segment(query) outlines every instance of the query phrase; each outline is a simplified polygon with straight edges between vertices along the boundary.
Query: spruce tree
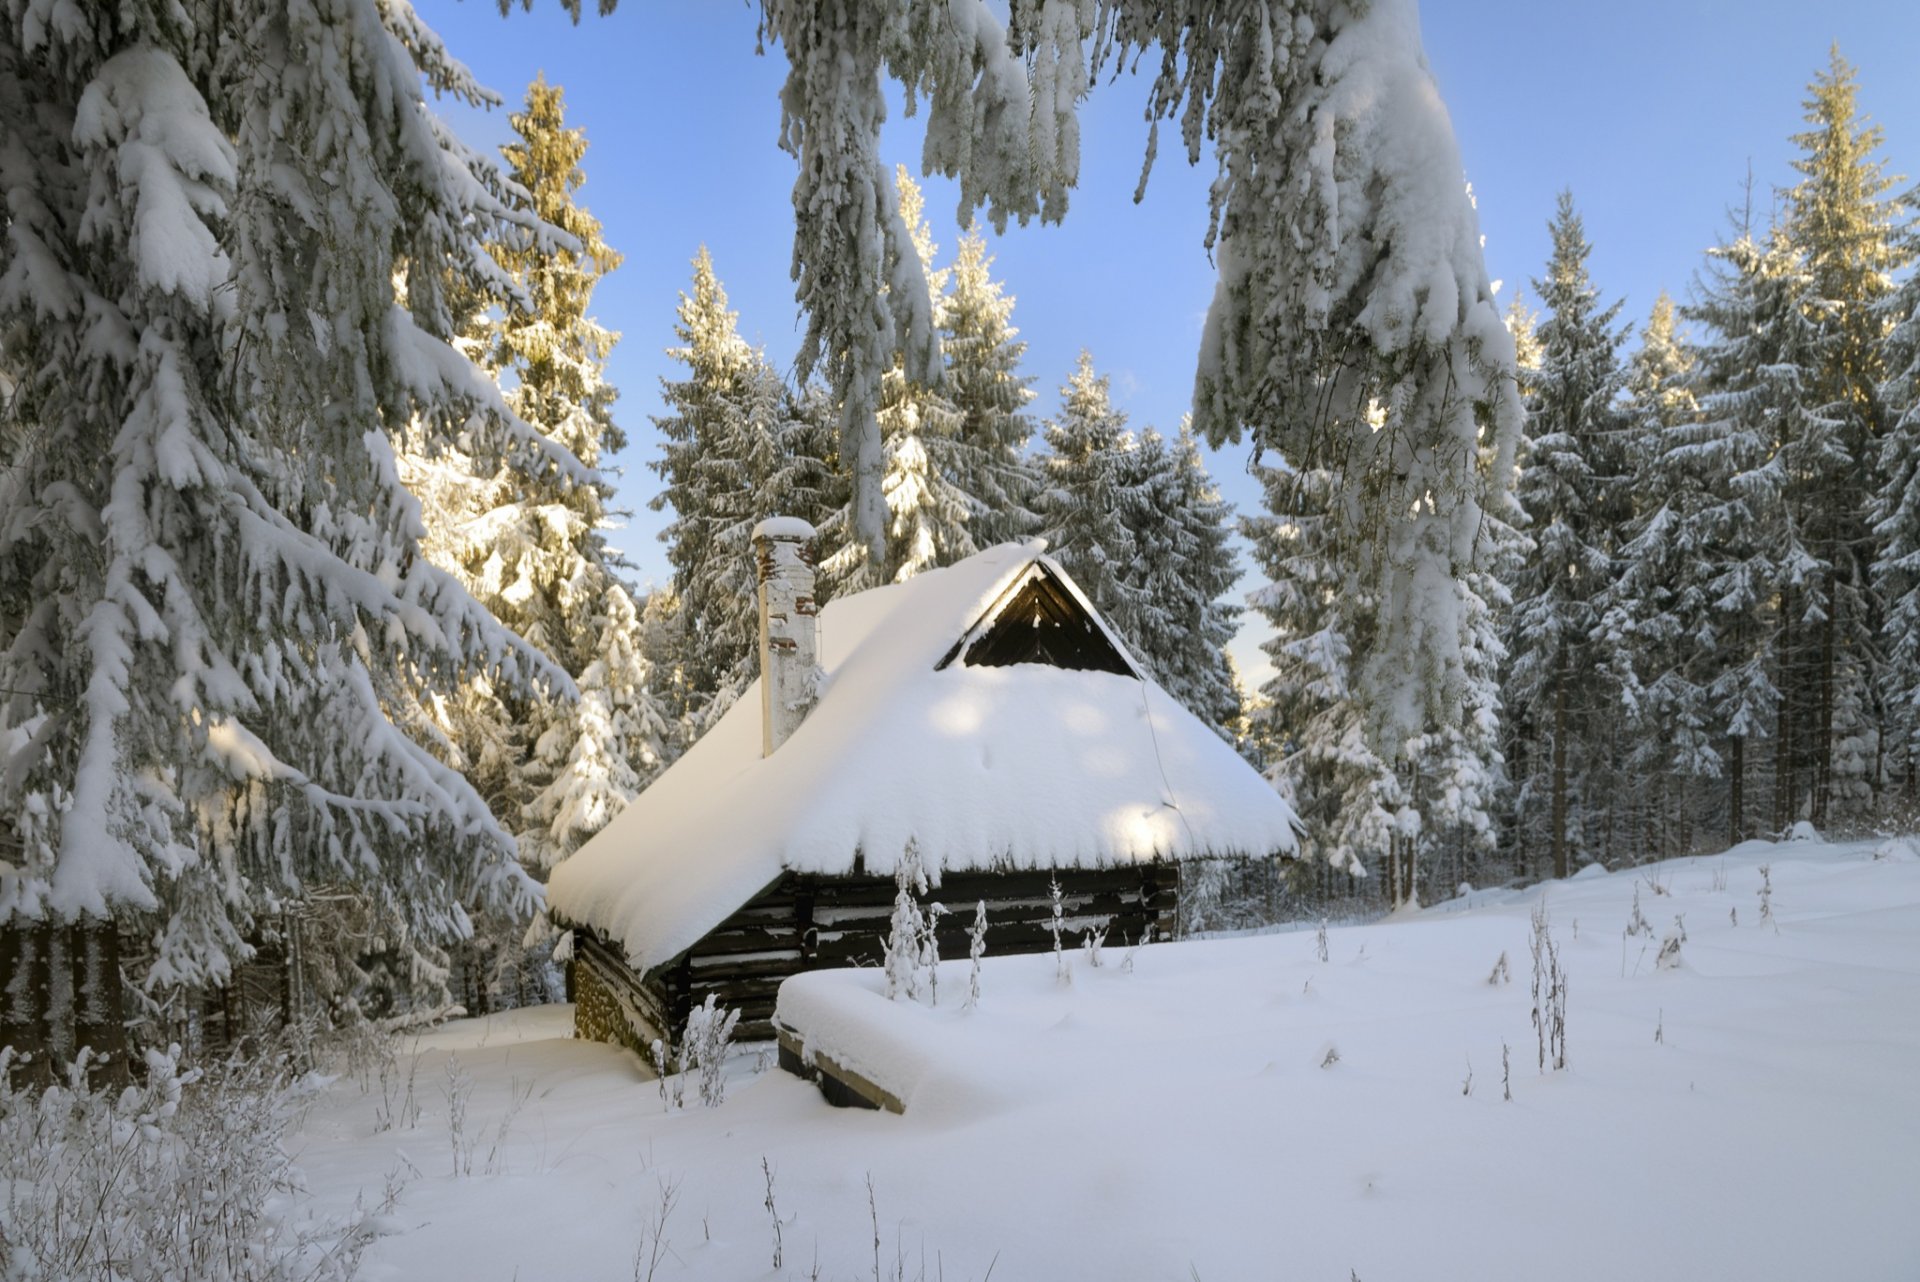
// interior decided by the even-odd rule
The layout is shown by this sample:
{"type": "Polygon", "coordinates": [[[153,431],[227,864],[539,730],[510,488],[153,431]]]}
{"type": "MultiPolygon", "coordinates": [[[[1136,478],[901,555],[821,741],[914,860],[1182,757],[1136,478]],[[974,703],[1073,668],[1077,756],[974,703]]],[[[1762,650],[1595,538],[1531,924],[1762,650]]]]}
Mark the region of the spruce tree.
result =
{"type": "Polygon", "coordinates": [[[1275,673],[1261,690],[1267,739],[1278,747],[1268,766],[1269,776],[1294,807],[1303,827],[1303,848],[1323,868],[1361,877],[1388,863],[1398,839],[1417,835],[1417,817],[1394,764],[1372,748],[1352,676],[1355,660],[1371,640],[1372,602],[1349,595],[1340,566],[1339,525],[1325,514],[1337,484],[1324,470],[1300,471],[1283,464],[1256,468],[1264,493],[1264,513],[1242,517],[1241,529],[1267,582],[1249,593],[1249,604],[1263,615],[1275,633],[1263,646],[1275,673]]]}
{"type": "Polygon", "coordinates": [[[954,482],[962,492],[976,497],[982,506],[970,523],[970,536],[980,548],[1028,537],[1038,528],[1039,519],[1033,510],[1039,479],[1024,455],[1034,427],[1023,409],[1034,397],[1030,379],[1018,369],[1026,348],[1010,320],[1015,301],[990,274],[992,261],[977,225],[962,235],[955,260],[949,271],[950,291],[938,300],[937,311],[946,376],[945,395],[959,416],[954,482]]]}
{"type": "Polygon", "coordinates": [[[1137,447],[1126,456],[1132,476],[1121,512],[1135,556],[1124,574],[1130,597],[1124,637],[1166,692],[1226,736],[1240,715],[1240,692],[1225,648],[1236,632],[1241,609],[1225,599],[1239,575],[1237,558],[1229,540],[1236,521],[1232,506],[1222,498],[1208,474],[1189,425],[1183,421],[1178,438],[1169,443],[1149,428],[1142,433],[1137,447]]]}
{"type": "Polygon", "coordinates": [[[1880,486],[1870,513],[1877,550],[1872,582],[1885,608],[1882,681],[1887,723],[1883,738],[1888,751],[1888,776],[1900,779],[1908,805],[1920,799],[1920,276],[1911,276],[1888,310],[1897,319],[1884,348],[1889,376],[1879,389],[1889,425],[1880,453],[1880,486]]]}
{"type": "Polygon", "coordinates": [[[1082,349],[1074,372],[1060,390],[1060,409],[1042,425],[1049,454],[1042,460],[1044,486],[1039,505],[1049,555],[1059,562],[1106,619],[1124,635],[1130,635],[1135,615],[1134,561],[1138,553],[1125,515],[1138,477],[1129,457],[1138,446],[1122,413],[1112,406],[1109,379],[1096,373],[1091,353],[1082,349]]]}
{"type": "Polygon", "coordinates": [[[1865,813],[1879,780],[1877,636],[1884,609],[1870,579],[1875,544],[1865,509],[1879,485],[1878,469],[1888,425],[1878,386],[1884,375],[1883,342],[1890,318],[1882,305],[1912,251],[1897,232],[1901,208],[1878,156],[1883,134],[1858,113],[1856,74],[1835,46],[1827,69],[1816,76],[1805,101],[1807,129],[1791,138],[1803,153],[1793,162],[1802,179],[1788,194],[1786,237],[1803,260],[1810,281],[1809,313],[1817,320],[1821,346],[1808,389],[1840,427],[1834,445],[1840,453],[1822,468],[1817,492],[1807,494],[1807,534],[1826,572],[1806,588],[1822,616],[1812,638],[1805,706],[1799,710],[1808,756],[1807,812],[1818,826],[1836,802],[1854,815],[1865,813]]]}
{"type": "Polygon", "coordinates": [[[665,484],[650,506],[673,508],[674,518],[661,534],[673,572],[674,626],[666,633],[679,636],[680,652],[675,664],[688,693],[681,711],[702,726],[711,723],[758,673],[756,579],[751,540],[753,527],[770,516],[796,516],[822,526],[844,502],[824,421],[832,408],[816,389],[793,393],[766,357],[740,337],[722,285],[703,246],[694,260],[693,291],[681,296],[675,332],[683,344],[668,353],[686,366],[686,377],[661,382],[670,413],[653,419],[662,438],[662,457],[651,464],[665,484]]]}
{"type": "Polygon", "coordinates": [[[1716,543],[1700,519],[1727,478],[1715,476],[1699,440],[1699,411],[1690,382],[1695,359],[1678,335],[1676,306],[1663,290],[1656,301],[1628,367],[1626,414],[1635,510],[1623,540],[1621,572],[1607,594],[1609,611],[1625,619],[1638,693],[1627,709],[1632,742],[1625,764],[1630,773],[1648,784],[1646,847],[1666,857],[1689,850],[1702,784],[1721,775],[1723,766],[1711,724],[1709,688],[1718,663],[1718,624],[1710,583],[1720,571],[1712,557],[1716,543]]]}
{"type": "MultiPolygon", "coordinates": [[[[463,767],[519,842],[522,860],[545,871],[606,824],[661,766],[665,722],[652,700],[638,633],[640,611],[615,573],[615,557],[605,540],[611,485],[534,481],[458,450],[433,458],[403,458],[403,475],[425,501],[430,555],[453,572],[497,618],[567,671],[579,689],[577,701],[514,697],[484,681],[472,683],[446,708],[447,728],[463,767]]],[[[602,367],[617,338],[588,316],[593,289],[621,260],[601,239],[599,221],[575,202],[587,144],[583,131],[566,126],[562,90],[540,78],[529,87],[525,109],[508,117],[518,139],[503,149],[508,175],[525,193],[529,212],[573,238],[578,249],[495,239],[488,247],[503,276],[500,301],[472,327],[477,359],[503,386],[514,411],[595,468],[626,441],[611,412],[617,392],[604,380],[602,367]]]]}
{"type": "MultiPolygon", "coordinates": [[[[821,563],[828,583],[836,593],[902,580],[953,563],[979,550],[969,527],[987,505],[961,485],[963,474],[986,480],[987,469],[969,468],[963,460],[962,414],[929,377],[916,377],[905,349],[896,353],[879,386],[876,412],[882,456],[881,487],[885,514],[884,539],[877,562],[859,527],[856,496],[829,523],[826,543],[831,550],[821,563]]],[[[902,165],[895,175],[897,209],[920,267],[919,277],[902,275],[891,288],[913,289],[923,280],[929,292],[928,314],[937,314],[949,273],[931,266],[937,249],[926,220],[921,192],[902,165]]]]}
{"type": "Polygon", "coordinates": [[[1512,693],[1532,731],[1516,805],[1529,822],[1521,834],[1529,850],[1546,849],[1555,876],[1564,877],[1586,844],[1581,822],[1582,782],[1609,765],[1613,710],[1621,705],[1619,659],[1603,641],[1604,590],[1612,580],[1619,505],[1626,489],[1618,472],[1622,421],[1614,402],[1623,382],[1617,354],[1622,336],[1615,326],[1619,303],[1601,307],[1585,265],[1590,249],[1570,194],[1562,192],[1552,225],[1553,249],[1545,280],[1535,282],[1548,313],[1537,331],[1540,355],[1528,404],[1529,438],[1515,492],[1530,521],[1535,548],[1514,587],[1512,693]]]}
{"type": "Polygon", "coordinates": [[[1805,264],[1778,228],[1761,244],[1745,233],[1711,252],[1717,270],[1700,285],[1700,300],[1686,315],[1708,327],[1690,383],[1702,412],[1697,424],[1682,426],[1667,454],[1676,464],[1698,470],[1707,499],[1684,536],[1706,567],[1718,646],[1709,693],[1716,731],[1728,739],[1730,831],[1738,837],[1759,814],[1746,785],[1770,764],[1773,798],[1770,828],[1778,832],[1805,815],[1814,770],[1812,749],[1821,601],[1829,570],[1809,536],[1809,497],[1827,488],[1825,478],[1848,460],[1840,439],[1842,423],[1823,412],[1812,386],[1824,342],[1805,264]],[[1770,740],[1770,760],[1762,762],[1752,748],[1770,740]]]}
{"type": "Polygon", "coordinates": [[[422,84],[475,103],[487,97],[410,12],[364,0],[319,9],[275,3],[128,3],[71,7],[53,23],[36,7],[11,6],[0,41],[0,125],[7,234],[0,242],[0,362],[15,393],[0,438],[0,778],[0,823],[11,846],[0,885],[0,970],[24,978],[25,1001],[9,1001],[0,1040],[24,1049],[112,1048],[124,1037],[121,973],[153,993],[219,986],[329,887],[364,906],[427,974],[436,948],[468,933],[470,907],[526,911],[536,892],[475,789],[401,729],[480,670],[508,688],[535,677],[566,692],[568,676],[498,625],[453,578],[419,556],[420,510],[396,479],[395,442],[470,440],[526,468],[590,485],[593,474],[509,410],[493,385],[453,348],[452,287],[499,276],[478,235],[552,236],[506,205],[498,169],[458,145],[425,107],[422,84]],[[82,981],[71,1006],[51,967],[76,953],[82,981]]]}

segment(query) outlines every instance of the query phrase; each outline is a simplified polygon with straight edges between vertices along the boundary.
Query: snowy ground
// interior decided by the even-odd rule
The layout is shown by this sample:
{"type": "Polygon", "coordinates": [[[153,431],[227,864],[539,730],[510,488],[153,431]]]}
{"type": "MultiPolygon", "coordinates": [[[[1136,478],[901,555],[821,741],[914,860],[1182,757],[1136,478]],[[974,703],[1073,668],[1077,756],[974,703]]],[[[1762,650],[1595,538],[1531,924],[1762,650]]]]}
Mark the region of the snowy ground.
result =
{"type": "Polygon", "coordinates": [[[884,1002],[871,971],[810,986],[811,1018],[909,1097],[906,1116],[829,1108],[810,1085],[741,1056],[724,1105],[667,1113],[645,1068],[624,1052],[568,1039],[570,1009],[546,1008],[448,1026],[405,1046],[392,1073],[338,1081],[306,1121],[299,1160],[323,1205],[376,1200],[389,1170],[406,1177],[389,1233],[368,1256],[372,1279],[1046,1279],[1312,1279],[1327,1282],[1468,1279],[1916,1279],[1920,1269],[1920,844],[1797,842],[1576,879],[1517,894],[1483,894],[1372,926],[1330,930],[1323,963],[1314,931],[1147,947],[1124,972],[1118,948],[1059,983],[1050,956],[989,960],[980,1008],[961,1012],[965,962],[943,971],[939,1009],[884,1002]],[[1540,1074],[1530,1013],[1529,909],[1543,894],[1569,978],[1567,1072],[1540,1074]],[[1679,913],[1687,934],[1676,969],[1657,969],[1654,958],[1679,913]],[[763,1161],[770,1167],[783,1258],[778,1269],[763,1161]],[[1625,938],[1635,892],[1653,935],[1625,938]],[[1771,864],[1771,922],[1761,921],[1761,864],[1771,864]],[[1510,1049],[1512,1101],[1502,1098],[1502,1044],[1510,1049]],[[1504,951],[1512,981],[1487,982],[1504,951]],[[466,1101],[457,1135],[449,1099],[466,1101]]]}

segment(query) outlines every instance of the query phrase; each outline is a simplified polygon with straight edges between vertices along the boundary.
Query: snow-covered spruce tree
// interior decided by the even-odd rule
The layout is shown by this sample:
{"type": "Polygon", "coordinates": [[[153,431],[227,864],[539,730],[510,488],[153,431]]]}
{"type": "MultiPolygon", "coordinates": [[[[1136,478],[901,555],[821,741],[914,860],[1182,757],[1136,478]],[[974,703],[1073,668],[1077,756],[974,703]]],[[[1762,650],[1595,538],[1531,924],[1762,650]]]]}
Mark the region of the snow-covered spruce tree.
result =
{"type": "Polygon", "coordinates": [[[1044,487],[1037,505],[1049,554],[1062,565],[1099,612],[1125,636],[1132,636],[1137,601],[1132,570],[1136,552],[1126,511],[1142,504],[1130,492],[1140,478],[1130,456],[1138,446],[1122,412],[1112,407],[1109,378],[1096,373],[1091,354],[1083,348],[1074,372],[1060,389],[1060,409],[1042,425],[1049,452],[1041,461],[1044,487]]]}
{"type": "Polygon", "coordinates": [[[788,52],[782,145],[798,159],[794,277],[810,326],[798,360],[803,373],[823,363],[842,404],[861,538],[881,560],[885,529],[880,442],[869,416],[895,352],[904,349],[910,377],[933,363],[933,339],[922,329],[917,291],[892,287],[916,268],[877,157],[885,72],[928,108],[923,168],[959,179],[961,222],[983,207],[997,229],[1010,217],[1059,219],[1078,174],[1077,104],[1099,66],[1151,65],[1149,164],[1161,119],[1177,120],[1190,162],[1214,139],[1221,164],[1207,240],[1222,268],[1196,380],[1195,430],[1215,444],[1247,434],[1298,469],[1324,469],[1339,487],[1329,517],[1342,525],[1342,593],[1373,603],[1376,641],[1355,656],[1352,693],[1369,741],[1395,761],[1411,738],[1459,722],[1467,706],[1495,706],[1498,696],[1462,647],[1488,606],[1468,584],[1467,569],[1493,555],[1482,501],[1505,482],[1520,421],[1510,340],[1495,309],[1458,153],[1419,44],[1413,0],[1330,7],[1315,0],[1154,5],[1135,0],[1015,0],[1004,24],[985,0],[929,6],[902,0],[762,0],[763,26],[788,52]],[[1479,465],[1482,431],[1500,464],[1479,465]]]}
{"type": "Polygon", "coordinates": [[[1553,250],[1545,279],[1535,283],[1547,312],[1536,333],[1540,362],[1529,375],[1528,440],[1515,493],[1529,520],[1535,548],[1517,578],[1508,646],[1512,659],[1510,696],[1531,729],[1516,799],[1522,848],[1530,863],[1546,854],[1554,876],[1567,877],[1574,857],[1589,849],[1581,808],[1588,788],[1605,784],[1625,699],[1632,696],[1622,676],[1625,658],[1608,639],[1604,613],[1620,528],[1622,414],[1614,403],[1624,380],[1617,352],[1623,335],[1614,327],[1619,304],[1602,307],[1585,267],[1590,248],[1570,194],[1562,192],[1552,227],[1553,250]]]}
{"type": "MultiPolygon", "coordinates": [[[[924,571],[954,563],[979,549],[969,527],[986,504],[960,486],[961,475],[981,475],[985,470],[963,463],[962,416],[952,402],[927,379],[913,377],[906,352],[899,352],[880,384],[877,414],[883,462],[882,487],[886,518],[883,558],[875,561],[860,526],[857,485],[846,509],[830,518],[822,532],[828,553],[822,558],[823,573],[835,594],[907,579],[924,571]]],[[[910,245],[919,264],[931,311],[945,292],[947,272],[931,267],[936,250],[925,216],[922,195],[903,166],[895,177],[899,216],[910,232],[910,245]]],[[[918,288],[914,279],[905,276],[895,288],[918,288]]]]}
{"type": "Polygon", "coordinates": [[[451,577],[419,556],[420,509],[397,480],[393,441],[414,433],[445,441],[464,425],[503,454],[589,485],[593,474],[510,412],[493,385],[453,349],[449,280],[505,284],[475,233],[536,220],[507,206],[492,162],[464,150],[425,108],[422,83],[476,102],[485,96],[407,9],[354,0],[319,9],[273,3],[176,5],[70,7],[51,23],[38,5],[11,4],[0,44],[0,168],[7,232],[0,244],[0,350],[14,388],[0,470],[0,826],[10,847],[0,879],[0,945],[11,990],[0,1040],[33,1052],[123,1045],[122,971],[149,995],[217,985],[315,888],[339,885],[380,911],[414,957],[468,933],[470,905],[525,912],[538,896],[481,796],[399,728],[476,670],[509,684],[537,675],[564,693],[569,678],[497,624],[451,577]],[[141,946],[118,956],[121,929],[141,946]]]}
{"type": "Polygon", "coordinates": [[[1886,610],[1882,636],[1882,679],[1887,722],[1881,737],[1888,751],[1887,778],[1899,781],[1908,808],[1920,801],[1920,276],[1911,276],[1888,308],[1897,321],[1888,336],[1885,353],[1888,376],[1880,390],[1889,426],[1881,448],[1879,490],[1870,513],[1876,545],[1873,581],[1886,610]]]}
{"type": "Polygon", "coordinates": [[[680,712],[694,717],[696,731],[726,709],[757,673],[757,605],[751,533],[757,522],[775,515],[797,516],[819,525],[838,504],[834,462],[820,426],[826,408],[817,391],[793,394],[762,351],[750,347],[742,336],[705,247],[694,258],[693,293],[681,295],[675,332],[683,344],[668,353],[686,366],[685,378],[661,381],[669,413],[653,419],[662,437],[662,457],[650,464],[665,484],[650,506],[673,509],[673,519],[661,533],[671,567],[680,641],[677,665],[688,690],[680,712]]]}
{"type": "Polygon", "coordinates": [[[1664,290],[1657,298],[1627,375],[1628,452],[1634,511],[1621,546],[1622,566],[1608,593],[1608,611],[1627,617],[1638,698],[1632,710],[1627,768],[1648,790],[1644,848],[1666,857],[1689,850],[1705,783],[1722,775],[1722,762],[1711,728],[1710,687],[1721,657],[1711,582],[1719,572],[1712,559],[1713,542],[1700,516],[1715,500],[1714,475],[1697,447],[1699,410],[1689,383],[1695,359],[1678,335],[1676,306],[1664,290]]]}
{"type": "Polygon", "coordinates": [[[945,372],[945,395],[960,417],[953,479],[962,492],[976,497],[982,506],[970,523],[970,535],[978,547],[1027,538],[1038,528],[1039,519],[1033,510],[1040,480],[1024,453],[1035,428],[1023,409],[1034,398],[1030,378],[1019,371],[1026,347],[1010,320],[1015,301],[990,274],[992,261],[977,225],[962,235],[954,262],[948,270],[949,291],[936,300],[945,372]]]}
{"type": "MultiPolygon", "coordinates": [[[[524,863],[546,870],[606,824],[660,767],[666,726],[652,698],[639,633],[639,609],[614,571],[615,555],[605,542],[611,487],[529,479],[492,461],[453,452],[403,458],[403,476],[422,493],[429,532],[428,554],[452,572],[496,617],[568,672],[579,688],[579,700],[516,697],[475,682],[448,704],[448,731],[465,767],[479,767],[493,813],[516,835],[524,863]],[[503,745],[521,749],[498,761],[503,745]]],[[[537,217],[571,236],[579,248],[496,240],[487,247],[516,289],[473,327],[477,360],[504,385],[513,411],[592,467],[625,444],[625,436],[612,416],[615,391],[604,379],[604,361],[618,338],[587,315],[596,283],[621,260],[601,239],[599,221],[574,201],[587,144],[583,131],[565,124],[562,91],[541,78],[529,87],[525,109],[508,117],[518,139],[503,148],[508,171],[537,217]]]]}
{"type": "Polygon", "coordinates": [[[1264,489],[1264,513],[1242,517],[1242,530],[1267,581],[1249,593],[1249,604],[1263,615],[1275,633],[1263,646],[1275,674],[1262,688],[1265,715],[1278,750],[1268,765],[1268,776],[1290,800],[1304,828],[1303,845],[1323,867],[1363,877],[1399,843],[1418,837],[1418,822],[1393,767],[1368,742],[1361,705],[1351,683],[1354,655],[1369,643],[1374,604],[1345,594],[1337,542],[1338,526],[1326,513],[1336,482],[1321,468],[1306,472],[1270,465],[1255,469],[1264,489]]]}
{"type": "Polygon", "coordinates": [[[714,535],[722,522],[713,513],[728,498],[715,488],[734,483],[733,468],[724,462],[738,457],[755,379],[753,349],[738,335],[737,320],[704,245],[693,259],[693,289],[681,295],[674,332],[680,343],[667,354],[686,367],[683,378],[661,380],[662,399],[670,411],[652,420],[661,438],[661,457],[649,464],[664,484],[649,505],[657,511],[672,508],[673,519],[659,536],[666,545],[680,622],[688,641],[681,661],[691,689],[711,693],[733,679],[752,647],[752,635],[726,625],[743,607],[726,595],[748,567],[728,567],[729,558],[745,556],[744,549],[723,547],[714,535]]]}
{"type": "Polygon", "coordinates": [[[1713,661],[1709,694],[1716,732],[1725,736],[1731,833],[1749,835],[1748,778],[1771,766],[1774,830],[1782,830],[1803,814],[1809,771],[1809,678],[1824,566],[1807,538],[1806,501],[1822,477],[1847,460],[1838,440],[1840,423],[1820,412],[1810,385],[1822,342],[1804,263],[1777,231],[1764,246],[1745,233],[1710,252],[1714,270],[1699,285],[1699,301],[1684,314],[1705,327],[1690,385],[1701,410],[1698,424],[1682,428],[1668,455],[1677,464],[1702,470],[1701,487],[1710,497],[1683,535],[1705,564],[1720,656],[1713,661]],[[1771,739],[1770,761],[1762,762],[1749,748],[1771,739]]]}
{"type": "Polygon", "coordinates": [[[1809,756],[1808,818],[1825,827],[1831,807],[1857,819],[1866,815],[1880,782],[1878,625],[1884,611],[1871,580],[1874,538],[1866,508],[1879,486],[1879,464],[1889,421],[1877,387],[1885,374],[1883,346],[1890,319],[1883,303],[1893,288],[1894,275],[1911,261],[1913,248],[1897,231],[1904,212],[1878,154],[1883,134],[1858,113],[1855,71],[1833,48],[1828,69],[1815,76],[1805,103],[1807,130],[1792,136],[1802,153],[1793,163],[1803,180],[1788,192],[1786,238],[1805,261],[1822,346],[1809,387],[1826,415],[1838,421],[1837,457],[1808,497],[1806,536],[1828,571],[1808,588],[1820,613],[1802,710],[1809,756]]]}
{"type": "Polygon", "coordinates": [[[1123,573],[1131,596],[1126,641],[1168,693],[1226,737],[1240,713],[1240,694],[1225,648],[1237,630],[1240,608],[1225,599],[1240,573],[1237,558],[1229,542],[1235,521],[1232,505],[1221,498],[1207,471],[1189,426],[1183,422],[1178,438],[1169,443],[1149,428],[1123,460],[1134,478],[1124,491],[1121,513],[1135,555],[1123,573]]]}

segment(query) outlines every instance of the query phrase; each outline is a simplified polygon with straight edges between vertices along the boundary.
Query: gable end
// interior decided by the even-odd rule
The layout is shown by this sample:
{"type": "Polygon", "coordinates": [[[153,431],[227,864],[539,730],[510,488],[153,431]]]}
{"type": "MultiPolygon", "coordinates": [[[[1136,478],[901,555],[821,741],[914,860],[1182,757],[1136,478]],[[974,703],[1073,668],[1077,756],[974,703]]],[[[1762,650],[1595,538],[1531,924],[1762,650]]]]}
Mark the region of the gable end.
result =
{"type": "Polygon", "coordinates": [[[1035,562],[936,664],[936,670],[944,670],[957,660],[966,667],[994,667],[1030,663],[1067,669],[1104,671],[1138,679],[1138,674],[1098,622],[1044,562],[1035,562]]]}

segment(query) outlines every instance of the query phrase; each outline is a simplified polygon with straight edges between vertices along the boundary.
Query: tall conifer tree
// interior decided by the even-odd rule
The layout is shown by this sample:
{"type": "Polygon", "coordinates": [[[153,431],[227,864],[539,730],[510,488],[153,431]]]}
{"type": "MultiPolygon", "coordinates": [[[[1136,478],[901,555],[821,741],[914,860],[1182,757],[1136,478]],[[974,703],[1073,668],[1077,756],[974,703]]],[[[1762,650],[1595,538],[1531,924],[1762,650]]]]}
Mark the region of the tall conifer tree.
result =
{"type": "Polygon", "coordinates": [[[470,905],[525,909],[534,891],[480,795],[399,728],[476,670],[510,685],[538,673],[564,692],[569,678],[500,626],[451,577],[419,557],[420,509],[397,481],[394,443],[416,435],[448,443],[459,428],[501,456],[590,485],[591,472],[520,419],[450,342],[457,318],[450,286],[492,289],[501,275],[476,238],[528,220],[505,203],[496,166],[459,146],[423,103],[423,83],[476,104],[488,98],[407,8],[353,0],[323,8],[275,3],[128,3],[65,8],[59,21],[17,4],[0,17],[0,222],[0,365],[15,391],[0,446],[0,823],[11,847],[0,881],[0,971],[22,979],[25,1000],[8,1002],[0,1042],[55,1052],[121,1041],[121,967],[151,991],[220,985],[320,887],[338,886],[377,913],[417,958],[467,933],[470,905]],[[62,1006],[63,939],[81,956],[78,1003],[62,1006]],[[140,951],[115,956],[122,928],[140,951]]]}
{"type": "Polygon", "coordinates": [[[1039,481],[1024,455],[1034,427],[1024,408],[1033,398],[1032,379],[1019,371],[1026,345],[1010,321],[1015,300],[990,275],[992,261],[977,225],[963,235],[948,275],[951,290],[938,300],[937,312],[946,375],[945,396],[959,415],[955,484],[982,505],[970,523],[971,538],[981,548],[1030,536],[1040,521],[1034,510],[1039,481]]]}
{"type": "Polygon", "coordinates": [[[1885,609],[1870,580],[1874,541],[1866,512],[1866,497],[1876,490],[1888,415],[1878,393],[1884,370],[1883,342],[1890,319],[1882,304],[1911,252],[1896,230],[1901,205],[1888,197],[1893,185],[1878,155],[1883,133],[1859,115],[1855,72],[1834,47],[1828,68],[1816,76],[1805,104],[1808,129],[1792,137],[1802,153],[1793,163],[1803,179],[1788,194],[1787,239],[1804,260],[1820,342],[1808,389],[1838,426],[1834,457],[1821,469],[1817,491],[1807,495],[1807,535],[1825,569],[1819,581],[1806,585],[1821,615],[1810,653],[1805,707],[1800,710],[1808,757],[1807,812],[1815,824],[1824,824],[1834,803],[1858,815],[1870,804],[1880,769],[1876,636],[1885,609]]]}
{"type": "Polygon", "coordinates": [[[1603,591],[1611,581],[1618,505],[1626,489],[1617,471],[1623,423],[1613,402],[1623,383],[1618,357],[1617,303],[1602,308],[1587,271],[1588,243],[1570,194],[1562,192],[1552,225],[1553,251],[1544,280],[1535,282],[1548,313],[1536,332],[1541,351],[1528,404],[1529,439],[1515,492],[1530,519],[1535,549],[1514,589],[1512,695],[1525,712],[1532,732],[1518,798],[1519,813],[1545,821],[1523,836],[1530,848],[1547,852],[1554,875],[1565,877],[1585,843],[1581,827],[1582,779],[1605,767],[1621,693],[1615,660],[1603,645],[1603,591]]]}
{"type": "Polygon", "coordinates": [[[675,667],[683,674],[688,700],[684,712],[702,727],[733,701],[758,672],[756,582],[751,536],[755,524],[774,515],[796,516],[822,526],[844,502],[823,420],[830,410],[817,390],[793,394],[764,354],[745,342],[705,247],[695,257],[692,293],[681,295],[675,332],[682,344],[668,352],[685,366],[685,377],[661,382],[669,413],[653,419],[662,438],[662,457],[651,464],[665,484],[650,504],[657,510],[670,506],[675,516],[661,535],[673,573],[673,628],[682,651],[675,667]]]}
{"type": "MultiPolygon", "coordinates": [[[[579,687],[578,700],[527,699],[475,681],[447,707],[448,728],[462,761],[505,826],[517,834],[524,862],[544,871],[605,825],[660,767],[666,726],[649,692],[650,679],[639,639],[639,608],[615,573],[616,556],[605,542],[611,487],[604,479],[583,486],[533,479],[458,450],[433,458],[405,457],[403,473],[426,503],[430,555],[457,574],[494,615],[563,668],[579,687]]],[[[604,361],[618,339],[588,315],[595,284],[621,260],[601,239],[599,222],[575,201],[587,145],[583,130],[566,126],[562,90],[541,78],[529,87],[525,108],[508,118],[518,138],[503,149],[509,175],[525,193],[531,213],[574,238],[577,249],[496,239],[487,246],[508,281],[503,298],[474,324],[470,341],[479,362],[501,382],[513,410],[595,468],[626,443],[611,411],[618,392],[603,379],[604,361]]]]}

